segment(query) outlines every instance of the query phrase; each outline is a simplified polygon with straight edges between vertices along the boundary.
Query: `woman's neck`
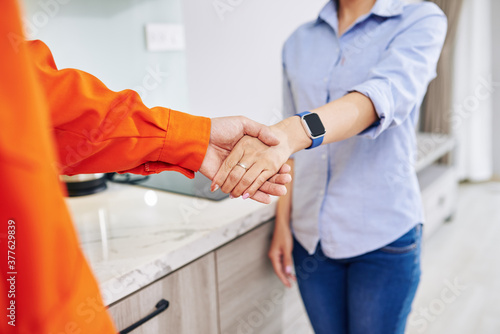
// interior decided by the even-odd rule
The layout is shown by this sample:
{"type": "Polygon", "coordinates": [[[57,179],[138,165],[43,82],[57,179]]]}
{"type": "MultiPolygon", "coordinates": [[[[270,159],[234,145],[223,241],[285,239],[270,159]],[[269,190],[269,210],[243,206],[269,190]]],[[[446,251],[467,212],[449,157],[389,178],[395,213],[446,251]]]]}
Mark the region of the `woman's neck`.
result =
{"type": "Polygon", "coordinates": [[[339,36],[343,34],[359,17],[365,14],[369,13],[376,1],[377,0],[338,0],[338,14],[339,36]]]}

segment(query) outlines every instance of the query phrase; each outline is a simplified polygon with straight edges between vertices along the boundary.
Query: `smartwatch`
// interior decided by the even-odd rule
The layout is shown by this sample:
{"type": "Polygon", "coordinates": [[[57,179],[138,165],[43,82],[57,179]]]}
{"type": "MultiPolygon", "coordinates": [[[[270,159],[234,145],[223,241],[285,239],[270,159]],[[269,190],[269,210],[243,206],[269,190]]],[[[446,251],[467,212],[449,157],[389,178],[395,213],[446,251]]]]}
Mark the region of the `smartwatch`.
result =
{"type": "Polygon", "coordinates": [[[311,149],[321,145],[323,141],[326,131],[319,117],[316,113],[312,113],[308,111],[306,111],[295,115],[300,117],[304,129],[311,139],[312,145],[306,149],[311,149]]]}

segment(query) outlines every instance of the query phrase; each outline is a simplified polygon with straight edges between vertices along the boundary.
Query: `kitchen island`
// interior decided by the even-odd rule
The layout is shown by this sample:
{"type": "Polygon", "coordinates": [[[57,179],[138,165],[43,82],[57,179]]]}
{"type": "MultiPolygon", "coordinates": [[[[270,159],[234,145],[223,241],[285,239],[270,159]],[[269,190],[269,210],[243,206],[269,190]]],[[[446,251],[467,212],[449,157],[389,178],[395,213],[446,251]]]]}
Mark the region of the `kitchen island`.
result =
{"type": "Polygon", "coordinates": [[[104,301],[108,305],[119,330],[131,325],[156,310],[155,306],[161,299],[169,301],[170,307],[132,332],[138,333],[286,333],[301,326],[305,327],[301,333],[308,333],[308,323],[296,289],[286,290],[274,275],[266,254],[269,247],[276,201],[269,205],[260,204],[250,200],[228,199],[217,202],[134,186],[111,183],[105,192],[89,196],[67,199],[68,204],[77,228],[81,245],[100,285],[104,301]]]}

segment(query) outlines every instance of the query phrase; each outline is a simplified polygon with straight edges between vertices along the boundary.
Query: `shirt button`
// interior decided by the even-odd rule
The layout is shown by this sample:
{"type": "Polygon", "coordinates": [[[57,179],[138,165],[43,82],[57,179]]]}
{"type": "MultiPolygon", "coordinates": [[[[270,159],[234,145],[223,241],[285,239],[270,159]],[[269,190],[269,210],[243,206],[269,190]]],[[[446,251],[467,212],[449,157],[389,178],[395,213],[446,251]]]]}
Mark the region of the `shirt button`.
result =
{"type": "Polygon", "coordinates": [[[324,160],[328,159],[327,158],[327,155],[326,154],[322,154],[321,158],[324,160]]]}
{"type": "Polygon", "coordinates": [[[328,78],[326,77],[322,80],[326,83],[328,80],[328,78]]]}
{"type": "Polygon", "coordinates": [[[323,196],[325,192],[323,191],[325,190],[322,190],[319,192],[320,196],[323,196]]]}

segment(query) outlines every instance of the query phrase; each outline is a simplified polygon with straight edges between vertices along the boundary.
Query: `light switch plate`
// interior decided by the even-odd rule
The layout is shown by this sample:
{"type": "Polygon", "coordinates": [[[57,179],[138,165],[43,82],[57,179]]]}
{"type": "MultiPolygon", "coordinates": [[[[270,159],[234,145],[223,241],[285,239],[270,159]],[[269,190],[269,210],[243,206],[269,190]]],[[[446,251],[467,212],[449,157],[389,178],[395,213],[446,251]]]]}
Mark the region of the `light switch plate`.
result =
{"type": "Polygon", "coordinates": [[[184,29],[181,24],[150,23],[146,25],[146,42],[148,51],[179,51],[185,49],[184,29]]]}

